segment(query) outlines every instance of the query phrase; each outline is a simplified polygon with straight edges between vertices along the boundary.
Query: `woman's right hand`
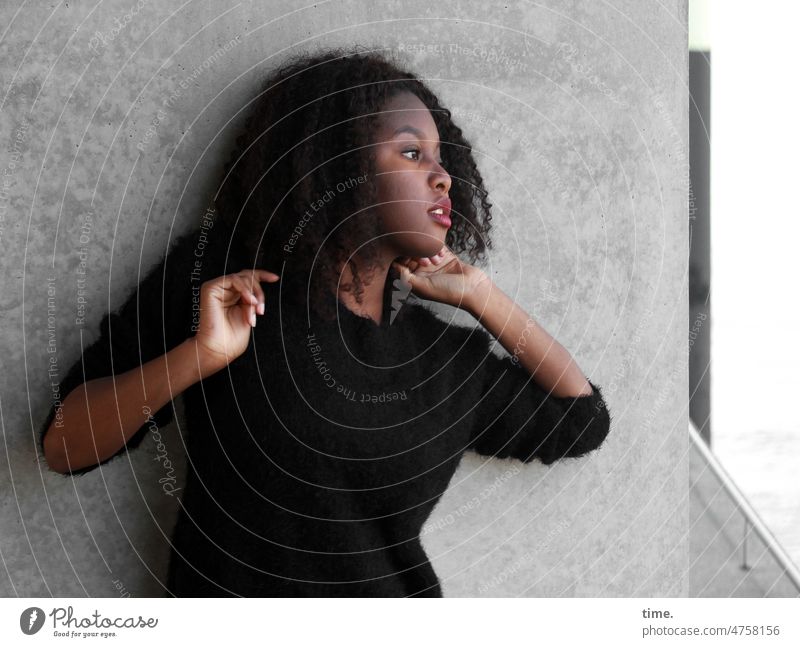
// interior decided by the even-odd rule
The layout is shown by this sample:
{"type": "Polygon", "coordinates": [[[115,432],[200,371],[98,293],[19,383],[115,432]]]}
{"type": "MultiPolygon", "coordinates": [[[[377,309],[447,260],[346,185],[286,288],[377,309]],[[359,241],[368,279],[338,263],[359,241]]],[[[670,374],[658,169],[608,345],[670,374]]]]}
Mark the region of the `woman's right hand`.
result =
{"type": "Polygon", "coordinates": [[[203,283],[200,290],[200,318],[195,337],[198,352],[209,374],[223,368],[243,353],[247,347],[252,329],[256,324],[256,313],[263,315],[265,311],[265,297],[260,282],[274,282],[280,279],[275,273],[259,269],[246,269],[236,273],[221,276],[203,283]]]}

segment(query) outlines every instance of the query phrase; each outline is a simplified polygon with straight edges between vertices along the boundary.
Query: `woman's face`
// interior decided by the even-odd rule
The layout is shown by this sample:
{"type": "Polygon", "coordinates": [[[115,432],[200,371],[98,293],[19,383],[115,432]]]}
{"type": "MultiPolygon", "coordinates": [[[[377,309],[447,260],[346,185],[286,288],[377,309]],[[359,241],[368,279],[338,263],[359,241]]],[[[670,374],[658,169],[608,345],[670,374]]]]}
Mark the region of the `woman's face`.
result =
{"type": "Polygon", "coordinates": [[[440,163],[439,134],[431,113],[420,99],[410,92],[400,92],[385,103],[380,116],[375,147],[375,156],[378,203],[373,210],[381,220],[383,236],[380,243],[387,245],[398,256],[429,257],[441,251],[450,222],[450,205],[448,195],[452,180],[440,163]],[[441,213],[430,213],[438,207],[441,213]]]}

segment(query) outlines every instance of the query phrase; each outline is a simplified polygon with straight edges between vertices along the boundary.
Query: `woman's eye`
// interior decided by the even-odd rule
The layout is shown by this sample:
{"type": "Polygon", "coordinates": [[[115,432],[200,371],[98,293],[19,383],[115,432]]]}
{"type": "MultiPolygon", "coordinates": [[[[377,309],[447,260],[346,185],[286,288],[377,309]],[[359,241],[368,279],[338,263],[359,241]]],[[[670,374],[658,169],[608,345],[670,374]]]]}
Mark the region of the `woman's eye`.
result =
{"type": "MultiPolygon", "coordinates": [[[[407,159],[417,161],[421,152],[419,149],[410,149],[402,152],[403,155],[411,154],[417,157],[407,157],[407,159]]],[[[444,161],[440,159],[436,161],[440,166],[444,166],[444,161]]]]}

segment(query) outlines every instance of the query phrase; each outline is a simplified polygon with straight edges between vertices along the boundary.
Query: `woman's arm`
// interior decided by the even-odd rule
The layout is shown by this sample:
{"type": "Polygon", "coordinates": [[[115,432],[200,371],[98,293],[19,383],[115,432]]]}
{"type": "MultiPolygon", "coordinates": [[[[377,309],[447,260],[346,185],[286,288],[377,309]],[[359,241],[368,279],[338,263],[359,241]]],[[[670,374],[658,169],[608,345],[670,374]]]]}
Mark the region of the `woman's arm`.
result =
{"type": "Polygon", "coordinates": [[[527,462],[537,458],[546,465],[567,457],[578,457],[598,448],[609,434],[611,418],[599,387],[585,378],[568,352],[495,285],[485,273],[471,265],[462,262],[445,247],[434,257],[419,260],[403,258],[394,265],[403,280],[408,281],[414,294],[466,310],[475,316],[487,330],[468,331],[464,347],[467,358],[463,369],[480,391],[473,409],[473,426],[469,446],[481,455],[514,458],[527,462]],[[491,350],[491,333],[513,357],[497,357],[491,350]]]}
{"type": "Polygon", "coordinates": [[[164,354],[122,374],[90,380],[72,390],[63,402],[61,413],[48,428],[43,443],[46,462],[55,472],[66,473],[102,462],[116,453],[147,420],[151,413],[157,411],[193,384],[213,372],[214,365],[208,363],[203,354],[198,352],[196,340],[193,336],[164,354]]]}
{"type": "MultiPolygon", "coordinates": [[[[279,276],[266,270],[248,269],[235,274],[224,275],[203,283],[200,290],[200,320],[196,334],[177,344],[166,353],[153,357],[154,342],[148,338],[147,352],[152,359],[117,375],[90,379],[71,390],[45,432],[42,446],[47,463],[55,472],[68,473],[101,463],[119,451],[147,421],[152,412],[156,412],[193,384],[219,371],[244,352],[249,342],[251,328],[256,325],[256,314],[265,314],[265,296],[260,281],[275,282],[279,276]]],[[[146,295],[151,296],[151,283],[159,277],[157,271],[148,277],[146,295]]],[[[135,293],[122,310],[128,313],[135,310],[135,293]]],[[[135,344],[137,340],[124,338],[122,343],[135,344]]],[[[156,322],[148,320],[146,329],[152,329],[156,322]]],[[[103,345],[96,350],[102,352],[109,350],[103,345]]]]}
{"type": "Polygon", "coordinates": [[[537,384],[557,397],[575,397],[592,394],[591,386],[569,352],[550,335],[517,304],[487,277],[466,294],[461,307],[471,313],[486,329],[512,356],[512,361],[520,363],[534,378],[537,384]]]}

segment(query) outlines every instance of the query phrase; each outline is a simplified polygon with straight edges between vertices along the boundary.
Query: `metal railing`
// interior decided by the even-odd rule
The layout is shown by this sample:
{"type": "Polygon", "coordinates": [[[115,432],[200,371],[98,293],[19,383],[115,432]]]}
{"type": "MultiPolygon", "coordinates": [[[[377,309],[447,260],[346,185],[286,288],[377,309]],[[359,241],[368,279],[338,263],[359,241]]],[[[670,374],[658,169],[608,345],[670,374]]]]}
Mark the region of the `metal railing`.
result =
{"type": "Polygon", "coordinates": [[[777,562],[796,589],[800,592],[800,571],[762,520],[702,438],[693,422],[689,420],[689,432],[690,438],[701,454],[712,471],[719,480],[734,503],[742,513],[745,519],[745,535],[743,543],[743,565],[747,569],[746,543],[749,524],[764,543],[777,562]]]}

